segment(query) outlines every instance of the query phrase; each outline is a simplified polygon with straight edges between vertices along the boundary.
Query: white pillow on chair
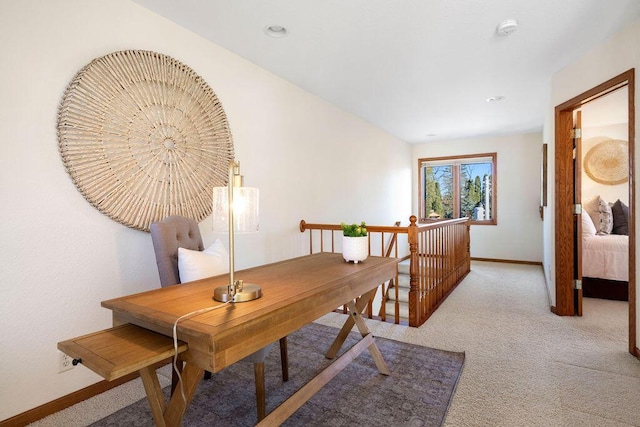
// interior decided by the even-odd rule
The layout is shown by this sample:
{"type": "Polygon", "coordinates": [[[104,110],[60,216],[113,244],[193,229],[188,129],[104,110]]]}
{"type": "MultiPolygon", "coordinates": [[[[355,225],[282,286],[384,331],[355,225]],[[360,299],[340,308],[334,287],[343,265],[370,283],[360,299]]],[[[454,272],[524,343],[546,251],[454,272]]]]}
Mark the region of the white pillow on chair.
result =
{"type": "Polygon", "coordinates": [[[196,251],[183,248],[178,248],[178,269],[181,283],[189,282],[205,278],[227,273],[229,272],[229,254],[219,238],[212,245],[203,251],[196,251]]]}

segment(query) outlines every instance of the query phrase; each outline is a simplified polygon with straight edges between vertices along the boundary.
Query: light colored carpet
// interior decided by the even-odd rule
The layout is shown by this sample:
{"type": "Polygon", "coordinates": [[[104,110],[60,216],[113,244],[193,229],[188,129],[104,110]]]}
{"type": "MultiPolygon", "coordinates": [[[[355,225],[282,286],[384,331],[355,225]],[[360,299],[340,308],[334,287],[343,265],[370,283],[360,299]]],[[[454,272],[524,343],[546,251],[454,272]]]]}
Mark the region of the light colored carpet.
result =
{"type": "MultiPolygon", "coordinates": [[[[369,326],[375,335],[406,342],[466,353],[465,367],[444,426],[640,426],[640,362],[627,352],[628,306],[626,302],[584,299],[584,317],[557,317],[550,312],[541,268],[537,266],[481,262],[472,262],[472,271],[430,319],[419,329],[368,321],[369,326]]],[[[137,380],[31,424],[35,426],[85,426],[145,396],[141,384],[137,380]]],[[[344,320],[344,315],[331,313],[317,322],[332,326],[340,326],[344,320]]],[[[163,386],[168,383],[168,371],[163,367],[163,386]]]]}

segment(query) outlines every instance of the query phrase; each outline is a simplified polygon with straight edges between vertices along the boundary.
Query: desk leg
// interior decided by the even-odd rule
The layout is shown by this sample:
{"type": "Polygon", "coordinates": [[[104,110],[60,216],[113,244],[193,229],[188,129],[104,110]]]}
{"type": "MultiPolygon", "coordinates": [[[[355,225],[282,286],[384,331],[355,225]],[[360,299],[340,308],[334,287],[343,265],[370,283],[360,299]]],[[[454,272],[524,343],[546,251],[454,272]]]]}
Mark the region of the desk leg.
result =
{"type": "Polygon", "coordinates": [[[165,413],[164,418],[167,426],[171,427],[181,425],[183,416],[187,406],[188,406],[192,399],[199,383],[204,373],[203,369],[192,363],[186,362],[182,374],[182,381],[184,385],[184,391],[186,399],[186,403],[183,399],[179,384],[175,392],[171,398],[169,405],[165,413]]]}
{"type": "Polygon", "coordinates": [[[319,390],[339,373],[368,346],[373,345],[373,337],[369,334],[339,357],[326,368],[276,408],[257,424],[258,427],[275,427],[279,426],[306,402],[319,390]]]}
{"type": "Polygon", "coordinates": [[[364,320],[360,314],[368,304],[369,301],[375,293],[375,289],[356,300],[346,304],[349,311],[349,317],[328,352],[327,357],[333,359],[343,344],[355,323],[362,335],[362,339],[338,358],[268,415],[258,423],[257,427],[275,427],[280,425],[325,385],[366,349],[370,351],[378,369],[383,375],[390,375],[390,371],[385,363],[372,335],[368,329],[364,320]]]}
{"type": "MultiPolygon", "coordinates": [[[[380,372],[385,375],[390,375],[390,371],[383,358],[381,353],[379,349],[373,340],[372,341],[368,348],[375,363],[380,372]]],[[[371,335],[370,331],[368,329],[364,320],[360,314],[360,311],[355,311],[356,307],[353,301],[349,303],[348,302],[347,306],[350,312],[355,312],[356,313],[353,317],[355,323],[363,337],[371,335]]]]}
{"type": "Polygon", "coordinates": [[[143,382],[152,413],[156,426],[161,427],[165,426],[164,414],[166,407],[164,397],[158,379],[157,375],[153,366],[147,366],[139,371],[143,382]]]}
{"type": "Polygon", "coordinates": [[[140,370],[140,372],[147,396],[156,425],[160,427],[176,427],[181,425],[186,408],[191,401],[194,395],[200,380],[203,375],[204,370],[191,363],[186,363],[182,373],[182,379],[186,401],[183,399],[179,383],[171,397],[168,408],[166,407],[164,398],[155,370],[151,367],[146,367],[140,370]]]}
{"type": "MultiPolygon", "coordinates": [[[[367,307],[369,300],[376,294],[376,288],[361,297],[355,301],[350,301],[347,305],[349,316],[340,332],[327,353],[326,357],[332,359],[336,357],[337,353],[344,343],[349,333],[355,324],[363,338],[372,335],[360,313],[367,307]]],[[[390,371],[384,360],[380,351],[375,343],[372,339],[368,348],[377,367],[382,374],[386,375],[390,375],[390,371]]]]}
{"type": "MultiPolygon", "coordinates": [[[[330,359],[334,359],[347,338],[355,323],[355,319],[357,318],[367,305],[369,301],[376,293],[377,289],[373,289],[356,300],[355,305],[355,310],[351,309],[349,311],[349,316],[345,322],[341,330],[325,356],[330,359]]],[[[361,329],[360,331],[363,337],[368,333],[368,329],[364,334],[361,329]]]]}

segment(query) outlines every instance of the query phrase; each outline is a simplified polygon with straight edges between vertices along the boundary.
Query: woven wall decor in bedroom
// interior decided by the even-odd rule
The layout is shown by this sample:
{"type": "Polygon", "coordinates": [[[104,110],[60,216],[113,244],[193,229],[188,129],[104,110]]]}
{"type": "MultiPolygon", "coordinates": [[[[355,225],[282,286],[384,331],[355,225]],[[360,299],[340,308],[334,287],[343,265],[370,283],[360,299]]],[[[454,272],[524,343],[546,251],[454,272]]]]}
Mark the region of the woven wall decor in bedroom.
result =
{"type": "Polygon", "coordinates": [[[628,142],[623,140],[611,139],[607,139],[593,146],[587,153],[583,162],[585,172],[591,179],[601,184],[612,185],[621,184],[628,181],[629,169],[628,142]]]}
{"type": "Polygon", "coordinates": [[[148,231],[151,223],[172,215],[181,215],[201,221],[212,213],[212,187],[226,185],[229,165],[234,156],[232,138],[225,113],[216,95],[207,83],[188,66],[171,57],[150,51],[128,50],[116,52],[94,59],[77,73],[66,89],[59,107],[57,125],[59,149],[66,169],[80,193],[103,214],[131,228],[148,231]]]}

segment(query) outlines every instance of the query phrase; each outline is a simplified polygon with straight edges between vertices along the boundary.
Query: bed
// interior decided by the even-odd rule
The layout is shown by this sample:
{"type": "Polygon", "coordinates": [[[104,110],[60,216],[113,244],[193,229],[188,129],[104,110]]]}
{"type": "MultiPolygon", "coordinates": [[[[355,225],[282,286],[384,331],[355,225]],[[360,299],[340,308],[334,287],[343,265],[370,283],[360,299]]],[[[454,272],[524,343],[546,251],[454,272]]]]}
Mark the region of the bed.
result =
{"type": "MultiPolygon", "coordinates": [[[[610,227],[604,226],[600,214],[593,215],[587,208],[589,204],[585,204],[586,211],[582,216],[582,280],[583,296],[589,297],[628,301],[629,259],[629,247],[628,234],[614,234],[613,220],[610,227]],[[593,216],[599,222],[596,226],[593,216]]],[[[618,227],[617,232],[625,231],[618,227]]]]}

